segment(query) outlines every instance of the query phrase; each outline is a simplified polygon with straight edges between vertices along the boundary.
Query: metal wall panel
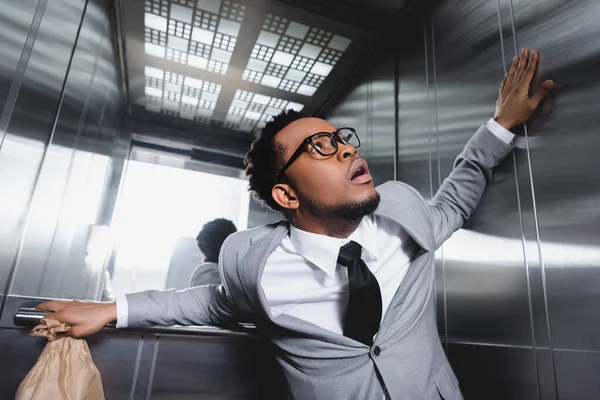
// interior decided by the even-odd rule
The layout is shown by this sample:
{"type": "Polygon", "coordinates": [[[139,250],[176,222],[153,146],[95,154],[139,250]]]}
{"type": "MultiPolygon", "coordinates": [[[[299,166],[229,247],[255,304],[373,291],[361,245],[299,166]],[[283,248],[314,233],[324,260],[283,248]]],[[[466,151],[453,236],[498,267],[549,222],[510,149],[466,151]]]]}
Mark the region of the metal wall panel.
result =
{"type": "MultiPolygon", "coordinates": [[[[64,88],[55,122],[46,129],[51,139],[46,147],[27,220],[27,228],[22,239],[20,252],[16,264],[16,276],[12,286],[12,294],[49,297],[96,299],[104,276],[104,263],[88,257],[92,241],[98,230],[109,223],[123,165],[129,144],[120,132],[122,123],[120,94],[111,26],[111,2],[103,0],[85,2],[85,13],[73,22],[76,41],[74,49],[65,47],[65,59],[70,60],[64,81],[64,88]]],[[[45,18],[52,18],[54,14],[46,14],[45,18]]]]}
{"type": "Polygon", "coordinates": [[[539,398],[538,381],[535,371],[534,365],[533,348],[457,344],[453,343],[448,346],[448,356],[454,371],[458,378],[465,399],[514,400],[530,400],[539,398]]]}
{"type": "MultiPolygon", "coordinates": [[[[20,241],[27,218],[28,210],[34,188],[44,154],[45,143],[51,133],[60,98],[61,90],[84,4],[84,1],[54,1],[49,4],[42,0],[37,6],[37,17],[33,19],[30,28],[32,44],[29,40],[24,48],[20,49],[14,45],[5,49],[21,54],[25,51],[30,51],[22,76],[17,76],[13,79],[22,79],[14,101],[7,102],[3,110],[3,117],[5,133],[0,151],[0,185],[4,193],[11,193],[0,209],[0,290],[4,291],[18,251],[20,241]]],[[[8,29],[12,24],[2,26],[0,35],[8,38],[18,33],[8,29]]],[[[3,13],[10,19],[12,11],[32,2],[26,2],[18,7],[1,7],[3,13]]],[[[12,71],[2,70],[3,79],[11,79],[12,71]]]]}
{"type": "MultiPolygon", "coordinates": [[[[448,333],[448,339],[494,343],[532,345],[526,271],[524,267],[521,239],[520,219],[512,156],[508,158],[495,172],[494,180],[488,188],[477,210],[463,230],[456,233],[443,247],[448,333]]],[[[431,34],[434,39],[435,87],[435,109],[439,147],[440,177],[445,178],[451,170],[455,158],[479,126],[493,116],[498,88],[503,76],[501,37],[498,24],[496,0],[480,1],[446,1],[431,10],[431,34]]]]}
{"type": "Polygon", "coordinates": [[[170,399],[195,399],[199,398],[222,399],[280,398],[281,394],[279,384],[281,384],[279,370],[270,354],[271,350],[268,344],[258,339],[211,338],[206,337],[199,340],[192,338],[160,336],[158,343],[158,350],[156,354],[156,365],[153,375],[150,398],[155,400],[170,399]]]}
{"type": "MultiPolygon", "coordinates": [[[[548,307],[551,337],[554,348],[600,351],[600,326],[590,322],[600,319],[599,303],[600,269],[598,200],[600,193],[600,182],[597,175],[600,168],[600,161],[596,154],[600,141],[596,130],[600,123],[600,106],[598,64],[600,57],[600,27],[596,22],[600,15],[600,3],[590,0],[569,4],[559,1],[522,1],[512,0],[518,45],[539,48],[543,53],[543,68],[540,75],[544,78],[551,77],[559,83],[558,90],[546,103],[546,110],[528,128],[528,171],[534,186],[530,190],[533,198],[532,207],[523,211],[529,216],[526,227],[529,239],[540,248],[527,254],[530,263],[536,263],[545,275],[547,288],[544,298],[548,307]],[[546,34],[550,26],[552,35],[546,34]]],[[[536,325],[536,330],[548,332],[545,320],[536,325]]],[[[540,312],[545,312],[544,307],[540,307],[540,312]]],[[[543,287],[538,291],[544,295],[543,287]]]]}
{"type": "MultiPolygon", "coordinates": [[[[527,138],[517,139],[515,153],[499,166],[477,210],[468,223],[449,240],[437,255],[437,308],[440,333],[447,340],[451,360],[463,384],[466,398],[597,398],[600,392],[594,377],[599,346],[598,318],[599,252],[597,248],[599,183],[595,175],[599,169],[595,128],[600,124],[597,65],[600,59],[600,25],[594,22],[600,17],[600,5],[595,1],[583,1],[573,5],[561,1],[513,0],[455,1],[454,0],[422,2],[421,7],[398,23],[411,31],[390,39],[399,55],[398,144],[388,139],[388,146],[398,145],[398,179],[415,186],[425,197],[430,197],[450,171],[455,158],[477,127],[493,115],[498,86],[517,51],[524,46],[542,51],[541,78],[552,77],[560,85],[528,125],[527,138]],[[491,391],[480,383],[493,382],[491,391]],[[481,379],[481,367],[487,379],[481,379]]],[[[355,124],[372,122],[373,111],[367,103],[364,112],[354,112],[355,124]]],[[[333,111],[334,117],[349,106],[348,98],[333,111]]],[[[371,75],[356,85],[369,85],[371,75]]]]}

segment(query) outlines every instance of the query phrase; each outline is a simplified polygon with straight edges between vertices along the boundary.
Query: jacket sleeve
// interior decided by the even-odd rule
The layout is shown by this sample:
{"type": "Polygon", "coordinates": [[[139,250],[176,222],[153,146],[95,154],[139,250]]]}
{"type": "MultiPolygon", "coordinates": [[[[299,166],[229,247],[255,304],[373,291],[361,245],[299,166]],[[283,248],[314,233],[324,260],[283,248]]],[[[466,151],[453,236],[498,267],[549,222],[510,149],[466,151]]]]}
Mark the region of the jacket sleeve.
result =
{"type": "Polygon", "coordinates": [[[434,242],[436,248],[440,247],[454,232],[462,226],[476,208],[480,200],[486,186],[492,178],[492,169],[500,163],[513,150],[513,146],[505,143],[498,138],[484,126],[483,124],[469,141],[454,163],[454,169],[444,181],[431,202],[430,209],[433,224],[434,242]]]}
{"type": "Polygon", "coordinates": [[[127,327],[133,327],[153,325],[226,325],[240,321],[239,311],[232,298],[223,285],[205,285],[179,291],[173,290],[160,291],[152,290],[126,295],[128,312],[127,327]]]}

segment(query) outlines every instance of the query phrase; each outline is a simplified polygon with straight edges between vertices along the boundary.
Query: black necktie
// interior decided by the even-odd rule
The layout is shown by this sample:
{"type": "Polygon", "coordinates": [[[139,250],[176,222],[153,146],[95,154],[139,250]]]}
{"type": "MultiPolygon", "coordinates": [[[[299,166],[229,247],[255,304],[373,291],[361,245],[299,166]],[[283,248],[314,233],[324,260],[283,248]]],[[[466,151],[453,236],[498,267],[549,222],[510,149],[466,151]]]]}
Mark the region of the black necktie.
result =
{"type": "Polygon", "coordinates": [[[348,306],[344,322],[344,335],[370,346],[373,344],[373,338],[379,329],[382,312],[382,303],[380,287],[375,277],[361,258],[361,246],[357,243],[352,241],[341,247],[337,262],[342,265],[348,268],[349,286],[349,299],[348,306]]]}

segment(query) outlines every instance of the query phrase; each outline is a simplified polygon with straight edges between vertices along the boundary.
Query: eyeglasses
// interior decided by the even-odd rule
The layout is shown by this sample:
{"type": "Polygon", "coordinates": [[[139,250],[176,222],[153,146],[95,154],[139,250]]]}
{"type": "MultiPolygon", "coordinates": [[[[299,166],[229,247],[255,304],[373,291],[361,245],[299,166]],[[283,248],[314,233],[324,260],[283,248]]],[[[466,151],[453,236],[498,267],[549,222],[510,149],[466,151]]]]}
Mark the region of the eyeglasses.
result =
{"type": "Polygon", "coordinates": [[[296,150],[281,170],[278,175],[275,183],[280,183],[286,171],[297,158],[306,150],[315,158],[332,156],[337,153],[339,148],[338,143],[351,146],[358,148],[361,144],[357,134],[354,128],[346,127],[342,127],[333,132],[319,132],[311,135],[305,139],[296,150]],[[307,145],[312,147],[307,149],[307,145]]]}

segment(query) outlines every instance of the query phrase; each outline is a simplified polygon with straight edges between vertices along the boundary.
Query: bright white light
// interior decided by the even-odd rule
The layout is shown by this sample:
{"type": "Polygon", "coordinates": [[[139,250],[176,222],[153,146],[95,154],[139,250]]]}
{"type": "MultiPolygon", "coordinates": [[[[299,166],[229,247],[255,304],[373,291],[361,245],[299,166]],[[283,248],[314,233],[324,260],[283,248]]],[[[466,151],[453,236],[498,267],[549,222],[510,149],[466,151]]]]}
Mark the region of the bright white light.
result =
{"type": "Polygon", "coordinates": [[[293,102],[289,102],[286,108],[288,109],[292,109],[296,111],[301,111],[304,107],[302,104],[293,102]]]}
{"type": "Polygon", "coordinates": [[[271,97],[260,94],[255,94],[252,99],[252,102],[255,103],[267,105],[271,99],[271,97]]]}
{"type": "Polygon", "coordinates": [[[145,26],[162,32],[167,32],[167,19],[163,17],[150,13],[145,13],[144,20],[145,18],[145,26]]]}
{"type": "Polygon", "coordinates": [[[260,72],[264,72],[268,64],[267,62],[260,60],[252,58],[250,58],[247,65],[247,69],[256,71],[260,72]]]}
{"type": "Polygon", "coordinates": [[[213,41],[214,37],[214,32],[196,27],[194,27],[192,33],[192,40],[202,43],[211,45],[213,41]]]}
{"type": "Polygon", "coordinates": [[[218,30],[218,32],[234,37],[238,36],[241,25],[239,22],[232,21],[227,19],[221,19],[219,23],[218,30]]]}
{"type": "Polygon", "coordinates": [[[290,22],[290,23],[287,30],[286,31],[286,35],[300,39],[304,39],[305,36],[309,29],[309,27],[305,25],[294,22],[290,22]]]}
{"type": "Polygon", "coordinates": [[[304,79],[307,74],[308,73],[299,70],[291,69],[286,73],[285,79],[292,80],[300,82],[304,79]]]}
{"type": "Polygon", "coordinates": [[[303,84],[297,89],[297,93],[300,94],[308,96],[311,96],[316,92],[317,88],[315,87],[303,84]]]}
{"type": "Polygon", "coordinates": [[[162,90],[157,88],[145,86],[145,93],[147,96],[162,97],[162,90]]]}
{"type": "Polygon", "coordinates": [[[148,66],[146,66],[145,69],[145,74],[147,77],[151,77],[156,78],[162,80],[164,75],[164,71],[161,69],[156,68],[148,66]]]}
{"type": "Polygon", "coordinates": [[[292,62],[294,58],[294,55],[281,51],[277,50],[274,54],[271,61],[278,64],[289,66],[292,62]]]}
{"type": "Polygon", "coordinates": [[[160,58],[165,58],[166,51],[165,47],[146,42],[145,45],[145,53],[151,56],[157,57],[160,58]]]}
{"type": "Polygon", "coordinates": [[[188,65],[198,68],[203,69],[207,69],[208,63],[208,59],[201,57],[200,57],[193,55],[189,55],[188,58],[188,65]]]}
{"type": "Polygon", "coordinates": [[[320,62],[316,62],[312,68],[310,72],[317,75],[326,76],[330,73],[333,67],[331,65],[320,62]]]}
{"type": "Polygon", "coordinates": [[[259,44],[267,46],[274,48],[276,47],[280,37],[281,36],[267,31],[261,31],[256,42],[259,44]]]}
{"type": "Polygon", "coordinates": [[[265,75],[262,79],[260,83],[263,85],[271,87],[277,88],[281,82],[281,80],[283,79],[268,75],[265,75]]]}
{"type": "Polygon", "coordinates": [[[299,52],[299,55],[310,58],[315,59],[317,58],[320,53],[322,49],[321,47],[317,46],[307,43],[305,43],[302,47],[299,52]]]}
{"type": "Polygon", "coordinates": [[[173,19],[181,21],[191,25],[192,22],[193,9],[186,7],[175,4],[171,4],[171,12],[170,14],[173,19]]]}
{"type": "Polygon", "coordinates": [[[164,85],[164,89],[167,91],[178,93],[181,93],[182,87],[181,85],[176,84],[169,82],[165,82],[164,85]]]}
{"type": "Polygon", "coordinates": [[[262,114],[257,112],[247,110],[244,116],[247,118],[254,120],[259,120],[262,114]]]}
{"type": "Polygon", "coordinates": [[[186,76],[184,80],[184,85],[190,87],[200,89],[202,89],[203,85],[203,81],[198,79],[186,76]]]}
{"type": "Polygon", "coordinates": [[[171,35],[169,35],[168,40],[168,47],[179,50],[183,52],[187,52],[188,51],[188,47],[189,41],[185,39],[181,38],[171,35]]]}
{"type": "Polygon", "coordinates": [[[199,101],[197,98],[189,96],[184,95],[183,97],[182,95],[181,102],[184,104],[192,105],[193,106],[197,106],[199,101]]]}
{"type": "Polygon", "coordinates": [[[231,58],[232,54],[231,52],[216,48],[213,48],[211,55],[211,59],[227,64],[229,63],[231,58]]]}

